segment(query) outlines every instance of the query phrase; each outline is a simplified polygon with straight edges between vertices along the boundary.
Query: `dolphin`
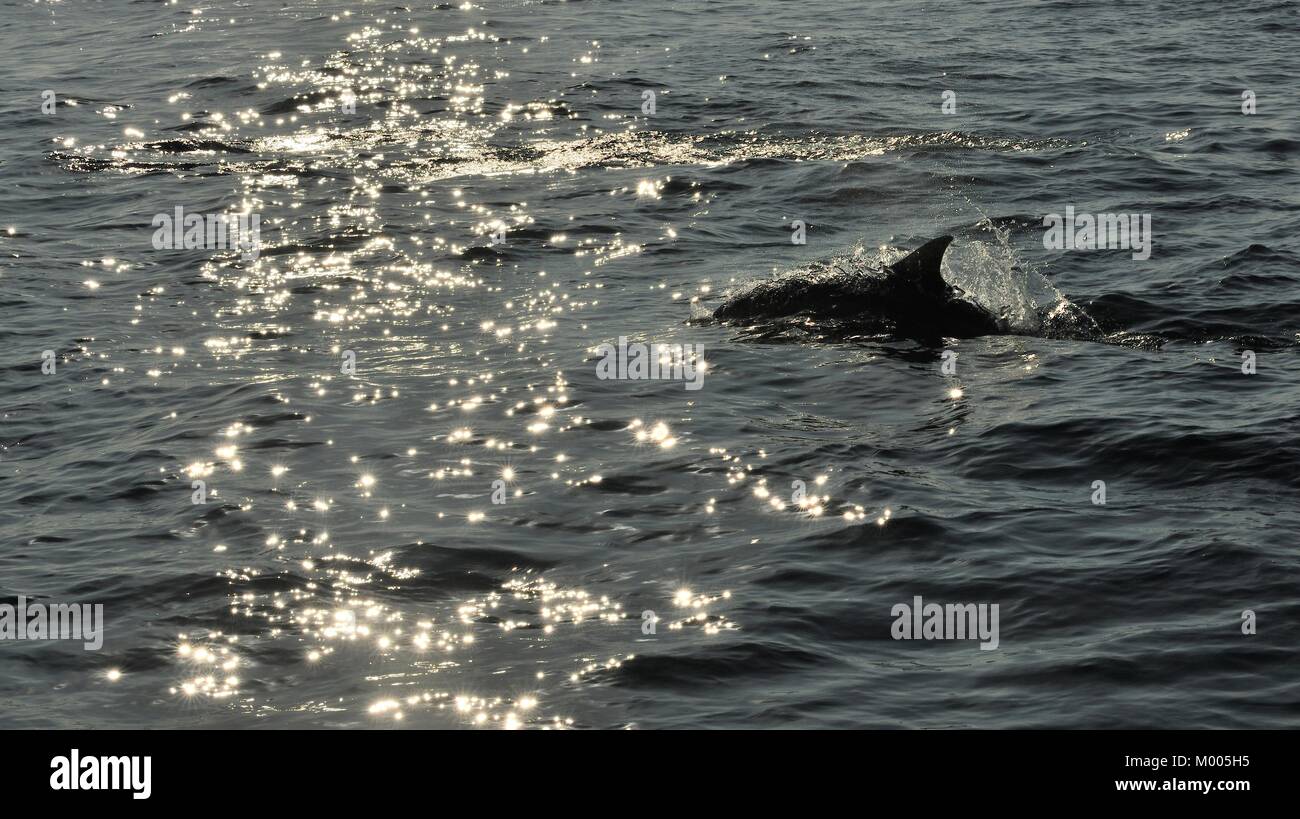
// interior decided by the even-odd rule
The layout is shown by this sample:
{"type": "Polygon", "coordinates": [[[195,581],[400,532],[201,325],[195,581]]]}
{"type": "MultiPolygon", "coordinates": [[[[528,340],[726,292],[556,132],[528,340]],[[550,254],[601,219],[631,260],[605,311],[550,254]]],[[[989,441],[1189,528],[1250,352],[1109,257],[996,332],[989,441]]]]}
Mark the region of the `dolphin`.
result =
{"type": "MultiPolygon", "coordinates": [[[[1026,334],[976,303],[942,277],[939,265],[954,237],[944,235],[928,241],[902,259],[879,269],[849,270],[820,263],[810,270],[766,280],[730,293],[712,315],[713,320],[729,324],[754,325],[781,319],[833,324],[840,334],[893,336],[925,341],[993,335],[1026,334]]],[[[1047,332],[1048,336],[1098,340],[1103,335],[1091,318],[1073,304],[1065,301],[1054,313],[1067,309],[1070,316],[1050,315],[1052,327],[1069,327],[1068,332],[1047,332]]]]}

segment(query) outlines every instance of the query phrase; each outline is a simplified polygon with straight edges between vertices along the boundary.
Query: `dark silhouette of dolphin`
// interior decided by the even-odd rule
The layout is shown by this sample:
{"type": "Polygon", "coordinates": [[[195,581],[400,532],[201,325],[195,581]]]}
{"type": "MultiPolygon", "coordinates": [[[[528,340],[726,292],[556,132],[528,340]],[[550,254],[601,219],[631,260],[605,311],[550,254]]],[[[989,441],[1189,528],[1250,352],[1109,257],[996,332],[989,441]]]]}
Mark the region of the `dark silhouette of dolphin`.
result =
{"type": "Polygon", "coordinates": [[[881,269],[856,271],[824,266],[810,274],[788,275],[764,281],[730,295],[713,314],[715,320],[736,324],[749,324],[780,318],[836,319],[856,332],[867,332],[919,339],[960,338],[1012,333],[1007,323],[964,296],[964,292],[945,281],[940,271],[940,263],[953,237],[943,236],[930,240],[900,260],[881,269]]]}

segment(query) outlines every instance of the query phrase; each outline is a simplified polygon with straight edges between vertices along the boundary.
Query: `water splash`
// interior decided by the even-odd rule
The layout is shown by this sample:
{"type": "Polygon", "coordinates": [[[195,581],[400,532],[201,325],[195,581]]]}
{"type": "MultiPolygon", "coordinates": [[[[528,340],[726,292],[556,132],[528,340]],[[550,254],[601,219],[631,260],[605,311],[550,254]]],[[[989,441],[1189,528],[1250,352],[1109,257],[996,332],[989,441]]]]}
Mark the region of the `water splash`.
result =
{"type": "Polygon", "coordinates": [[[941,268],[946,280],[963,290],[967,296],[1003,320],[1013,331],[1031,333],[1041,329],[1039,317],[1045,308],[1065,300],[1065,296],[1039,274],[1028,268],[1010,242],[1010,229],[996,227],[986,218],[977,225],[990,236],[988,241],[975,240],[955,244],[945,256],[941,268]]]}

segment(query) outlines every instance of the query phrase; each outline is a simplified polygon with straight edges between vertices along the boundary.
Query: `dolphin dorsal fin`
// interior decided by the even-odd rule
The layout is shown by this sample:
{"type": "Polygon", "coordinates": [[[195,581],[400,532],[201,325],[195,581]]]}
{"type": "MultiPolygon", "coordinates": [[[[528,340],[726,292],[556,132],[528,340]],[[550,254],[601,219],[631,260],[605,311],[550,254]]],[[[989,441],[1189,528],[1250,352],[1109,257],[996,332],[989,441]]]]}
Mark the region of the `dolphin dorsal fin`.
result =
{"type": "Polygon", "coordinates": [[[953,236],[941,236],[927,242],[897,262],[887,267],[892,277],[922,292],[930,294],[939,294],[947,292],[948,286],[940,271],[941,262],[946,250],[953,240],[953,236]]]}

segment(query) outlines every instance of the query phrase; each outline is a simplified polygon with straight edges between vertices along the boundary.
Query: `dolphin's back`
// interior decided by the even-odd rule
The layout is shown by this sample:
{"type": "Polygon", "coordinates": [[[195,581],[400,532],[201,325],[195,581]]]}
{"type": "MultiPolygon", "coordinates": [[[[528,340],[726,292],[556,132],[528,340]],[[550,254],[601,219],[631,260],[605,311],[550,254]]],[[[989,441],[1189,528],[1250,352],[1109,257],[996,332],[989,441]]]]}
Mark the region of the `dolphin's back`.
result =
{"type": "Polygon", "coordinates": [[[872,278],[869,274],[853,275],[834,270],[812,271],[806,270],[757,283],[729,297],[713,314],[718,320],[745,320],[778,318],[806,313],[817,316],[836,318],[860,313],[865,300],[869,300],[881,285],[881,280],[872,278]]]}
{"type": "Polygon", "coordinates": [[[1064,298],[1049,311],[1041,311],[1035,329],[1014,329],[942,278],[941,263],[953,237],[942,236],[924,243],[895,263],[882,268],[820,263],[731,291],[712,317],[723,322],[753,324],[763,338],[791,328],[803,333],[811,330],[821,337],[899,336],[929,342],[950,338],[969,338],[986,335],[1024,333],[1053,338],[1105,341],[1143,347],[1160,346],[1161,338],[1123,333],[1107,333],[1082,309],[1064,298]]]}
{"type": "Polygon", "coordinates": [[[943,236],[927,242],[898,261],[882,269],[849,269],[821,264],[754,284],[733,294],[714,312],[714,318],[724,321],[757,321],[795,316],[846,321],[860,330],[897,334],[916,338],[967,337],[999,332],[999,324],[989,312],[967,300],[943,279],[939,265],[953,237],[943,236]]]}

